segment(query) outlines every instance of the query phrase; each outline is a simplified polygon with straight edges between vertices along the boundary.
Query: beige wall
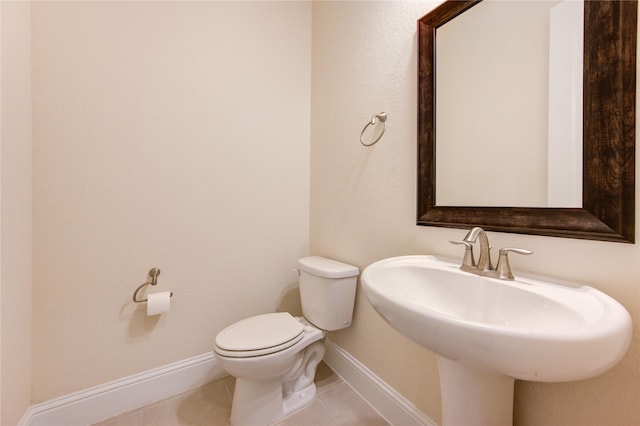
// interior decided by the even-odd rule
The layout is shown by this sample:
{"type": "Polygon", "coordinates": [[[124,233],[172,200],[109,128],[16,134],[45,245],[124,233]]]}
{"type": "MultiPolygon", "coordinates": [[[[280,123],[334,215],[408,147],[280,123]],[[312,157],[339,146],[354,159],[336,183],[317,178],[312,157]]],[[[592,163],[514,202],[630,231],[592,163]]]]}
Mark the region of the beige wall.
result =
{"type": "Polygon", "coordinates": [[[240,318],[277,309],[298,281],[292,270],[297,258],[308,254],[311,5],[305,2],[37,2],[32,5],[33,76],[34,280],[34,372],[33,401],[38,402],[210,351],[217,331],[240,318]],[[144,306],[131,303],[131,295],[154,265],[161,269],[157,291],[173,290],[172,310],[160,317],[146,317],[144,306]]]}
{"type": "Polygon", "coordinates": [[[1,223],[0,302],[0,339],[1,343],[0,366],[0,405],[2,409],[0,424],[5,425],[16,424],[30,404],[31,381],[31,281],[32,277],[31,250],[31,142],[32,136],[30,70],[30,5],[26,2],[10,2],[2,1],[0,5],[1,27],[1,128],[0,139],[1,143],[0,182],[1,223]]]}
{"type": "MultiPolygon", "coordinates": [[[[337,2],[313,3],[313,55],[311,169],[311,252],[336,258],[363,267],[381,258],[406,254],[437,254],[457,258],[463,256],[459,249],[446,241],[464,236],[464,230],[415,226],[417,52],[416,21],[434,6],[432,2],[337,2]],[[364,149],[358,141],[360,130],[372,115],[384,110],[389,114],[387,133],[376,146],[364,149]]],[[[515,246],[535,250],[535,255],[511,260],[514,267],[591,284],[622,302],[632,315],[635,329],[632,347],[619,365],[600,377],[574,383],[546,384],[517,381],[515,393],[515,423],[519,425],[634,425],[640,417],[640,341],[640,249],[634,245],[499,233],[489,233],[493,247],[515,246]]],[[[437,367],[434,355],[391,330],[372,309],[359,288],[353,327],[331,335],[335,341],[409,399],[435,421],[441,420],[437,367]]]]}

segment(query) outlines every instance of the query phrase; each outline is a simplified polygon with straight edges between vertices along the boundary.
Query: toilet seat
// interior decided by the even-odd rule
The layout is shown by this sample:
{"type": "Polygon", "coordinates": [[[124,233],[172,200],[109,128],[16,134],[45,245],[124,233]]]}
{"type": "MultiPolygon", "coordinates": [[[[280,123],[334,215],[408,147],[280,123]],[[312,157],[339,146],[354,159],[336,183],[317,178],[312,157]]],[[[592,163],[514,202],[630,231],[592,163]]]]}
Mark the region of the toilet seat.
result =
{"type": "Polygon", "coordinates": [[[254,316],[237,322],[227,327],[218,334],[215,340],[215,352],[223,356],[237,358],[244,358],[262,356],[281,351],[294,345],[303,338],[305,328],[303,324],[288,313],[273,313],[254,316]]]}

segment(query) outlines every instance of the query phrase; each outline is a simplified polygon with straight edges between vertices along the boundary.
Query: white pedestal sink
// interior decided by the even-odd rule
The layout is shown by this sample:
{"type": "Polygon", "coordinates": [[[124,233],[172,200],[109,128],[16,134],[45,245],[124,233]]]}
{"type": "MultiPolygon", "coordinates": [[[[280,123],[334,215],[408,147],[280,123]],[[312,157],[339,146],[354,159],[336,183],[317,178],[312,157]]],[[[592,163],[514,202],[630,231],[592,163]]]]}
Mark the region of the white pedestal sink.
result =
{"type": "Polygon", "coordinates": [[[581,380],[601,374],[616,364],[629,348],[632,329],[630,315],[617,301],[592,287],[528,276],[509,281],[484,277],[461,271],[458,264],[432,256],[402,256],[379,261],[368,266],[361,275],[363,287],[373,308],[397,331],[439,355],[443,418],[443,425],[489,426],[512,425],[514,379],[549,382],[581,380]]]}

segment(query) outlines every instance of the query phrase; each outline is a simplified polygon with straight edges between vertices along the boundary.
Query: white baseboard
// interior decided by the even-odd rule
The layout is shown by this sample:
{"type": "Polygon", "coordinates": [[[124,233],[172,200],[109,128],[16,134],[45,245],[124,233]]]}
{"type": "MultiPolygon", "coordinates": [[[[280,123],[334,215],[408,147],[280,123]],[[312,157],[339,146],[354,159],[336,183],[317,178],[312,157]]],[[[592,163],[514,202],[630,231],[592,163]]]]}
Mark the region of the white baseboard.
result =
{"type": "Polygon", "coordinates": [[[226,375],[211,352],[101,385],[31,406],[20,421],[18,426],[88,425],[117,415],[218,379],[226,375]]]}
{"type": "MultiPolygon", "coordinates": [[[[87,425],[103,420],[188,390],[226,376],[225,372],[218,364],[213,353],[207,353],[184,360],[51,400],[31,406],[20,421],[19,426],[73,426],[87,425]]],[[[326,347],[325,362],[388,420],[392,425],[413,426],[438,426],[435,422],[421,412],[412,404],[357,360],[333,342],[327,338],[326,347]]]]}
{"type": "Polygon", "coordinates": [[[437,423],[420,411],[415,406],[386,383],[360,362],[332,341],[327,339],[324,361],[385,418],[393,425],[412,426],[437,426],[437,423]]]}

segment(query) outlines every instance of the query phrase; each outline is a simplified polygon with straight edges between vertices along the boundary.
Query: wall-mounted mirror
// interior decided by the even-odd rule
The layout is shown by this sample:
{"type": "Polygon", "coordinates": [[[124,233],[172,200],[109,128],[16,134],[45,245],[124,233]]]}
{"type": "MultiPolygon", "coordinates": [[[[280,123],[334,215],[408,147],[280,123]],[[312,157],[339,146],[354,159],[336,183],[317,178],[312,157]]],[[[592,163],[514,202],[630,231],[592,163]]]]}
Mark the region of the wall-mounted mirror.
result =
{"type": "Polygon", "coordinates": [[[418,225],[461,227],[481,226],[489,230],[625,242],[634,242],[635,188],[635,129],[637,1],[596,1],[508,2],[475,0],[471,1],[447,1],[419,20],[418,225]]]}

